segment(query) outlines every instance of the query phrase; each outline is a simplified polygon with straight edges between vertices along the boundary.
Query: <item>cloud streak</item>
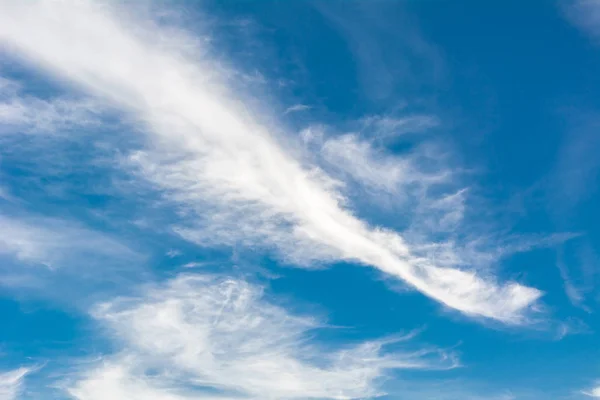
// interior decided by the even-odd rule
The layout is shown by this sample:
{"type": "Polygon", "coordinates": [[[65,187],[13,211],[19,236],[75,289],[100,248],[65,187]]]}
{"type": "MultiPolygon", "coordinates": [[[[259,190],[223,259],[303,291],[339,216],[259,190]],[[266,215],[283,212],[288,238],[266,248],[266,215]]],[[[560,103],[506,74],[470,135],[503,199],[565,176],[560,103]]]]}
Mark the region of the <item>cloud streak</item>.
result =
{"type": "Polygon", "coordinates": [[[582,391],[581,393],[589,397],[596,398],[600,398],[600,386],[596,387],[582,391]]]}
{"type": "Polygon", "coordinates": [[[101,233],[70,221],[56,218],[41,217],[37,215],[20,213],[18,217],[0,214],[0,287],[7,293],[11,293],[19,297],[40,298],[86,309],[86,305],[107,294],[121,291],[124,286],[148,279],[148,271],[143,267],[144,255],[124,244],[122,238],[116,238],[106,233],[101,233]]]}
{"type": "Polygon", "coordinates": [[[595,38],[600,39],[600,3],[596,0],[575,0],[567,3],[568,5],[566,9],[567,17],[581,29],[595,38]]]}
{"type": "Polygon", "coordinates": [[[423,35],[404,10],[398,10],[397,4],[382,4],[378,7],[372,7],[367,3],[326,2],[315,4],[316,9],[324,16],[346,41],[353,54],[364,93],[372,102],[395,100],[394,95],[400,93],[404,97],[417,81],[422,87],[439,81],[443,78],[445,66],[439,50],[425,39],[423,35]]]}
{"type": "Polygon", "coordinates": [[[31,370],[27,368],[21,368],[6,372],[0,372],[0,400],[16,400],[21,392],[23,384],[24,379],[27,374],[31,372],[31,370]]]}
{"type": "Polygon", "coordinates": [[[0,214],[0,254],[12,256],[25,263],[42,264],[53,269],[73,264],[73,260],[91,262],[95,259],[105,259],[110,257],[132,259],[138,257],[133,251],[117,241],[98,233],[59,219],[26,217],[22,218],[11,217],[0,214]]]}
{"type": "Polygon", "coordinates": [[[423,133],[429,129],[434,128],[440,125],[440,121],[435,117],[427,115],[412,115],[403,117],[383,116],[376,116],[369,116],[362,119],[365,128],[372,130],[377,135],[385,139],[386,138],[398,136],[411,133],[423,133]]]}
{"type": "Polygon", "coordinates": [[[273,248],[287,260],[300,263],[343,260],[371,266],[400,279],[424,294],[467,315],[491,318],[508,323],[523,323],[541,295],[541,291],[513,282],[500,284],[490,276],[483,278],[472,271],[438,266],[435,260],[414,254],[409,244],[399,233],[372,226],[356,217],[346,206],[346,199],[338,192],[339,183],[315,166],[308,163],[284,141],[276,138],[277,127],[267,126],[220,81],[210,59],[196,59],[176,49],[189,48],[183,36],[176,38],[184,43],[164,45],[162,27],[130,19],[127,10],[114,11],[110,5],[99,6],[90,2],[4,1],[0,13],[0,39],[8,48],[44,70],[75,83],[91,94],[135,116],[148,134],[146,148],[133,154],[130,160],[140,174],[156,184],[167,196],[181,205],[189,223],[176,229],[184,237],[206,245],[212,242],[273,248]]]}
{"type": "Polygon", "coordinates": [[[286,114],[304,111],[311,109],[311,107],[307,105],[303,104],[296,104],[289,107],[285,110],[284,114],[286,114]]]}
{"type": "MultiPolygon", "coordinates": [[[[352,180],[362,188],[378,194],[386,193],[394,195],[397,202],[401,202],[403,197],[425,197],[426,188],[436,183],[450,183],[451,172],[439,166],[439,162],[433,160],[440,155],[427,155],[424,144],[421,148],[413,150],[410,154],[396,155],[391,155],[381,146],[375,146],[375,141],[363,138],[355,133],[341,134],[330,136],[320,127],[311,127],[304,130],[301,134],[303,140],[310,150],[314,150],[320,154],[328,168],[341,175],[340,179],[344,181],[352,180]],[[435,167],[429,166],[434,172],[425,174],[421,164],[435,164],[435,167]]],[[[388,133],[393,132],[395,128],[391,127],[380,128],[388,133]]]]}
{"type": "Polygon", "coordinates": [[[99,111],[94,103],[90,99],[80,100],[65,98],[43,99],[33,96],[23,95],[20,91],[20,86],[17,82],[4,78],[0,78],[0,133],[14,133],[14,131],[32,133],[54,133],[61,130],[65,130],[74,126],[79,127],[98,123],[97,115],[99,111]]]}
{"type": "Polygon", "coordinates": [[[68,392],[78,400],[91,400],[109,398],[134,399],[175,399],[208,398],[288,399],[301,398],[334,399],[366,398],[382,394],[379,385],[388,372],[395,369],[442,369],[455,367],[457,362],[453,354],[436,349],[408,350],[413,335],[365,342],[331,349],[315,343],[310,332],[326,326],[313,318],[294,315],[265,299],[261,288],[238,279],[206,275],[181,275],[166,284],[150,287],[139,297],[123,298],[101,304],[95,308],[93,315],[102,326],[112,332],[113,338],[122,347],[122,351],[105,359],[98,365],[83,372],[81,379],[70,386],[68,392]],[[404,351],[390,351],[399,345],[404,351]]]}

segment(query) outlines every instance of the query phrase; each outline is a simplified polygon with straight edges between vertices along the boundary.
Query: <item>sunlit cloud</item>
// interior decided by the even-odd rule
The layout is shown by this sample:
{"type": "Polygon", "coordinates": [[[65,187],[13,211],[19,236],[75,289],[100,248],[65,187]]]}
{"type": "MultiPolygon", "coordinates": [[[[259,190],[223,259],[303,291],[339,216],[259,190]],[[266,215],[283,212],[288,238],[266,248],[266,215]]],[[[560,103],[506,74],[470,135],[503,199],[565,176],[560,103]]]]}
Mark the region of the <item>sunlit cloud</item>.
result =
{"type": "Polygon", "coordinates": [[[162,28],[147,21],[135,21],[128,12],[115,11],[110,5],[99,6],[91,2],[28,2],[9,1],[4,3],[0,19],[0,38],[9,50],[47,72],[69,80],[99,99],[126,112],[139,121],[147,139],[146,147],[131,154],[129,161],[133,171],[153,184],[180,207],[190,222],[174,227],[183,237],[203,245],[233,244],[272,249],[289,262],[303,264],[344,260],[370,266],[397,278],[446,306],[471,316],[486,317],[513,324],[525,323],[542,294],[539,290],[513,282],[499,283],[491,273],[483,276],[471,269],[447,267],[415,250],[401,233],[374,226],[356,217],[339,189],[340,183],[317,165],[310,164],[289,144],[291,139],[280,139],[279,128],[264,124],[224,83],[207,52],[200,52],[198,58],[179,50],[192,48],[198,44],[181,34],[165,45],[162,28]]]}
{"type": "Polygon", "coordinates": [[[596,398],[600,398],[600,385],[599,387],[595,387],[590,389],[584,390],[581,393],[589,397],[596,398]]]}
{"type": "Polygon", "coordinates": [[[324,345],[313,340],[315,330],[328,329],[324,323],[313,317],[295,315],[266,299],[262,288],[239,279],[205,275],[182,275],[167,283],[147,288],[140,297],[122,298],[100,304],[93,312],[93,316],[103,328],[111,334],[120,351],[81,371],[81,378],[67,387],[70,394],[80,400],[111,398],[136,399],[174,399],[217,398],[286,399],[301,398],[334,399],[366,398],[382,394],[381,384],[392,370],[413,369],[449,369],[459,365],[456,356],[451,352],[433,348],[420,348],[414,344],[415,334],[349,344],[324,345]]]}
{"type": "Polygon", "coordinates": [[[23,367],[10,371],[0,372],[0,400],[16,400],[19,396],[21,392],[24,382],[24,378],[32,371],[28,368],[23,367]]]}

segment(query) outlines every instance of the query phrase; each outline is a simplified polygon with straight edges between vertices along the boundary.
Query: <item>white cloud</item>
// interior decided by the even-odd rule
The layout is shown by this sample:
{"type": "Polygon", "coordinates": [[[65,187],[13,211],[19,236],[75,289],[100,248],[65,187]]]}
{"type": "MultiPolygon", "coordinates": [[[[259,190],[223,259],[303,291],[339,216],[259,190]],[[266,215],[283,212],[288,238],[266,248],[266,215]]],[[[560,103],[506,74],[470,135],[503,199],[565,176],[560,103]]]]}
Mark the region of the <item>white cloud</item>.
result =
{"type": "Polygon", "coordinates": [[[111,257],[131,260],[137,257],[136,253],[131,250],[126,246],[109,237],[63,220],[29,216],[20,218],[7,216],[0,214],[0,254],[12,256],[23,262],[30,263],[42,264],[52,268],[76,264],[80,268],[83,261],[86,265],[98,263],[111,257]]]}
{"type": "Polygon", "coordinates": [[[99,111],[98,106],[92,101],[88,99],[83,100],[79,99],[59,98],[43,99],[36,97],[21,94],[19,84],[13,81],[0,77],[0,133],[12,132],[16,127],[20,133],[24,131],[34,133],[40,132],[51,133],[74,126],[88,125],[98,123],[97,115],[99,111]]]}
{"type": "Polygon", "coordinates": [[[27,368],[21,368],[6,372],[0,372],[0,400],[16,400],[22,388],[24,378],[31,370],[27,368]]]}
{"type": "Polygon", "coordinates": [[[600,386],[597,387],[582,391],[581,393],[589,397],[598,398],[600,398],[600,386]]]}
{"type": "MultiPolygon", "coordinates": [[[[198,400],[198,394],[192,394],[180,391],[170,386],[162,384],[154,379],[135,375],[129,368],[131,367],[126,360],[122,360],[112,363],[107,363],[97,370],[91,372],[87,375],[85,380],[78,383],[77,386],[70,389],[69,393],[72,398],[80,400],[102,400],[109,399],[136,400],[198,400]]],[[[201,398],[204,400],[233,400],[234,398],[219,396],[212,396],[209,394],[203,394],[201,398]]]]}
{"type": "Polygon", "coordinates": [[[585,307],[582,304],[584,300],[584,295],[583,290],[574,284],[569,275],[569,271],[563,259],[564,257],[560,251],[557,258],[557,265],[562,281],[563,279],[565,293],[573,305],[585,307]]]}
{"type": "Polygon", "coordinates": [[[428,115],[414,115],[402,117],[384,116],[378,116],[376,115],[363,118],[362,121],[365,127],[375,132],[378,136],[389,137],[401,135],[408,133],[419,133],[438,126],[440,123],[438,118],[428,115]]]}
{"type": "Polygon", "coordinates": [[[557,264],[561,277],[564,282],[565,293],[573,305],[580,307],[589,312],[591,311],[586,304],[587,297],[595,291],[597,287],[598,273],[597,267],[600,263],[600,258],[596,253],[587,236],[574,243],[565,243],[559,250],[557,257],[557,264]]]}
{"type": "Polygon", "coordinates": [[[311,332],[325,326],[313,318],[294,315],[283,308],[266,301],[261,288],[240,280],[206,275],[183,275],[159,287],[150,287],[141,297],[120,299],[99,305],[93,313],[98,322],[110,330],[122,347],[122,351],[84,372],[81,379],[69,387],[69,393],[79,400],[115,398],[124,399],[164,399],[221,398],[276,399],[311,398],[320,399],[343,399],[372,397],[381,393],[379,386],[388,371],[396,369],[454,368],[457,364],[453,354],[435,349],[407,350],[414,335],[359,343],[335,348],[314,343],[311,332]],[[400,347],[405,351],[386,351],[400,347]]]}
{"type": "Polygon", "coordinates": [[[349,176],[364,187],[401,196],[406,196],[413,185],[412,192],[417,190],[421,192],[428,186],[434,183],[441,183],[449,179],[449,172],[441,169],[435,173],[425,175],[417,164],[416,155],[420,153],[418,150],[410,154],[402,156],[391,155],[382,148],[376,148],[371,141],[361,138],[356,134],[347,134],[335,136],[324,140],[321,134],[312,133],[310,129],[303,132],[304,141],[313,141],[320,137],[320,150],[326,162],[349,176]]]}
{"type": "Polygon", "coordinates": [[[294,105],[289,107],[285,110],[284,114],[287,114],[296,112],[305,111],[311,109],[311,107],[307,105],[303,104],[296,104],[294,105]]]}
{"type": "Polygon", "coordinates": [[[166,256],[170,258],[175,258],[181,255],[182,255],[181,251],[176,249],[170,249],[166,252],[166,256]]]}
{"type": "MultiPolygon", "coordinates": [[[[566,130],[558,151],[555,165],[549,176],[545,179],[547,207],[555,225],[559,227],[566,226],[586,230],[587,218],[580,218],[598,189],[597,178],[600,174],[600,161],[596,155],[600,152],[600,138],[597,133],[600,128],[600,118],[597,113],[584,110],[575,110],[566,115],[566,130]]],[[[573,305],[590,311],[585,303],[588,297],[591,298],[596,286],[595,277],[599,260],[588,238],[584,236],[571,246],[564,245],[559,249],[557,266],[564,283],[565,293],[573,305]]],[[[594,10],[585,11],[585,7],[592,7],[594,5],[581,2],[579,18],[592,18],[594,10]]],[[[600,18],[596,18],[596,28],[600,34],[600,18]]],[[[600,11],[600,3],[596,3],[596,9],[600,11]]]]}
{"type": "Polygon", "coordinates": [[[144,255],[125,244],[129,241],[123,237],[113,237],[110,233],[99,232],[67,220],[42,217],[30,214],[22,214],[18,217],[0,214],[0,286],[6,293],[54,301],[73,307],[85,308],[100,297],[122,289],[133,282],[138,283],[148,278],[147,272],[144,268],[144,255]]]}
{"type": "Polygon", "coordinates": [[[544,398],[542,393],[536,393],[532,397],[528,393],[520,392],[516,394],[509,390],[493,387],[490,383],[486,384],[482,384],[475,381],[468,381],[460,379],[443,379],[439,380],[429,380],[426,382],[415,380],[396,385],[398,388],[394,398],[403,399],[434,400],[518,400],[530,400],[544,398]]]}
{"type": "Polygon", "coordinates": [[[293,150],[274,138],[275,129],[260,124],[252,112],[238,101],[240,93],[229,94],[227,87],[218,82],[218,67],[209,67],[211,59],[197,60],[178,50],[186,48],[185,43],[165,43],[161,28],[130,19],[128,10],[113,11],[109,5],[100,6],[92,2],[4,1],[0,10],[0,41],[36,65],[78,84],[83,88],[134,114],[145,126],[148,133],[148,148],[133,155],[131,160],[140,166],[140,172],[186,208],[189,221],[204,220],[177,229],[185,237],[206,244],[215,241],[272,247],[290,260],[346,260],[372,266],[402,280],[431,298],[468,315],[487,317],[510,323],[522,323],[541,295],[541,291],[512,282],[500,285],[491,277],[484,279],[472,271],[442,267],[433,260],[416,255],[403,237],[396,232],[372,227],[356,217],[344,206],[345,200],[336,189],[337,183],[317,168],[303,163],[293,150]]]}
{"type": "Polygon", "coordinates": [[[359,140],[356,135],[349,134],[333,138],[326,141],[323,145],[323,149],[324,157],[331,163],[341,169],[345,170],[354,178],[364,184],[370,186],[388,191],[394,192],[400,183],[408,181],[418,180],[418,176],[415,176],[411,166],[404,160],[390,156],[377,154],[368,142],[359,140]]]}

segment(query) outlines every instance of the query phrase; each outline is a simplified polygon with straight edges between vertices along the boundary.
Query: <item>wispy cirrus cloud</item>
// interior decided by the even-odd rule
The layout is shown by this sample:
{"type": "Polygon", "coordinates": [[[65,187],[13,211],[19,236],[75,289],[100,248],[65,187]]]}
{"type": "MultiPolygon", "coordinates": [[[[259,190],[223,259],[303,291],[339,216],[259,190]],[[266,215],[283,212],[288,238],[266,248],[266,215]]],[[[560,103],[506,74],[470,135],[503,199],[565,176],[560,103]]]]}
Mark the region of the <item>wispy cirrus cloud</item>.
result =
{"type": "MultiPolygon", "coordinates": [[[[428,143],[418,145],[406,154],[394,155],[390,154],[385,147],[376,144],[377,139],[366,137],[357,133],[336,134],[331,136],[324,127],[309,127],[301,132],[301,137],[310,150],[315,152],[323,158],[324,163],[323,167],[344,182],[352,180],[362,188],[373,191],[379,195],[383,193],[394,195],[396,201],[401,202],[403,197],[424,198],[428,187],[436,183],[452,183],[452,172],[441,160],[444,156],[432,151],[428,155],[428,143]],[[425,172],[424,163],[429,168],[430,172],[425,172]]],[[[395,127],[379,127],[377,133],[393,134],[395,127]]]]}
{"type": "Polygon", "coordinates": [[[576,243],[565,243],[559,249],[557,256],[557,265],[560,275],[564,282],[564,287],[565,293],[572,304],[589,312],[592,312],[591,308],[586,304],[592,298],[591,294],[595,292],[598,277],[597,269],[600,259],[593,248],[588,238],[584,238],[576,243]]]}
{"type": "Polygon", "coordinates": [[[492,276],[481,276],[472,270],[440,266],[436,260],[417,254],[401,233],[372,226],[355,216],[347,206],[347,199],[338,191],[339,183],[317,166],[306,162],[301,155],[276,137],[277,128],[265,124],[233,95],[215,73],[218,69],[208,69],[211,58],[192,58],[185,43],[164,48],[164,41],[155,40],[162,32],[161,27],[129,18],[130,13],[113,11],[110,6],[100,7],[90,2],[45,2],[27,3],[10,1],[4,3],[0,21],[0,38],[9,50],[19,54],[33,64],[78,84],[90,93],[129,113],[140,121],[147,140],[146,148],[132,154],[130,160],[140,175],[154,183],[168,197],[179,204],[189,223],[175,229],[185,237],[201,244],[232,243],[274,249],[286,259],[295,262],[344,260],[372,266],[403,281],[446,306],[472,316],[486,317],[509,323],[523,323],[541,295],[539,290],[513,282],[500,283],[492,276]]]}
{"type": "Polygon", "coordinates": [[[10,371],[4,372],[0,372],[0,400],[16,400],[21,392],[26,375],[30,373],[31,369],[23,367],[10,371]]]}
{"type": "Polygon", "coordinates": [[[421,178],[419,171],[415,171],[407,160],[379,153],[366,141],[361,141],[356,135],[348,134],[329,139],[322,145],[322,151],[326,160],[339,169],[346,172],[353,178],[366,186],[394,193],[402,183],[420,182],[421,178]]]}
{"type": "Polygon", "coordinates": [[[43,264],[51,268],[58,268],[85,260],[89,263],[100,258],[110,257],[132,259],[137,257],[136,253],[118,241],[104,235],[69,222],[64,220],[30,216],[21,218],[0,215],[0,254],[13,256],[25,263],[43,264]]]}
{"type": "Polygon", "coordinates": [[[5,201],[13,201],[14,199],[10,192],[7,188],[0,186],[0,199],[4,200],[5,201]]]}
{"type": "Polygon", "coordinates": [[[565,3],[567,17],[584,31],[597,39],[600,38],[600,2],[597,0],[573,0],[565,3]]]}
{"type": "Polygon", "coordinates": [[[387,115],[372,115],[362,119],[365,128],[372,130],[380,138],[387,139],[410,133],[421,133],[440,125],[440,121],[437,117],[430,115],[411,115],[399,117],[387,115]]]}
{"type": "Polygon", "coordinates": [[[389,4],[382,4],[378,7],[372,7],[367,3],[348,3],[332,1],[323,3],[315,3],[316,8],[344,38],[356,61],[359,80],[367,97],[374,102],[395,100],[399,91],[403,97],[417,83],[423,88],[442,79],[444,75],[445,64],[440,51],[436,46],[426,40],[416,24],[404,10],[389,4]]]}
{"type": "Polygon", "coordinates": [[[11,293],[19,297],[40,298],[61,303],[67,302],[70,306],[83,307],[101,296],[118,291],[128,284],[143,281],[148,278],[143,262],[147,258],[144,254],[129,247],[123,238],[114,237],[105,232],[99,232],[79,224],[65,219],[44,217],[37,215],[20,213],[19,216],[0,214],[0,287],[7,293],[11,293]]]}
{"type": "Polygon", "coordinates": [[[80,127],[98,123],[99,106],[92,99],[55,98],[43,99],[34,96],[21,93],[19,83],[13,80],[0,77],[0,134],[13,133],[17,132],[22,133],[56,133],[74,127],[80,127]]]}
{"type": "MultiPolygon", "coordinates": [[[[550,181],[549,206],[556,224],[560,226],[571,225],[578,220],[577,216],[593,198],[594,193],[598,191],[597,178],[600,174],[600,162],[596,155],[600,149],[600,141],[597,133],[600,128],[600,119],[597,111],[587,106],[576,111],[569,105],[569,113],[566,117],[567,127],[550,181]]],[[[572,304],[589,311],[586,301],[596,289],[598,257],[590,242],[591,238],[587,237],[575,246],[563,246],[560,250],[557,261],[557,266],[564,283],[565,292],[572,304]]],[[[566,18],[596,43],[600,45],[600,0],[571,0],[562,3],[566,18]]]]}
{"type": "Polygon", "coordinates": [[[314,318],[295,315],[265,299],[262,288],[239,279],[205,275],[182,275],[164,284],[148,287],[139,297],[121,298],[101,304],[94,309],[93,316],[109,332],[122,350],[82,372],[81,379],[68,385],[68,391],[75,399],[88,400],[110,398],[145,399],[170,399],[213,398],[286,399],[302,398],[335,399],[366,398],[382,394],[380,384],[390,371],[404,369],[445,369],[457,366],[457,360],[452,353],[432,348],[411,350],[413,335],[369,341],[356,344],[338,345],[332,350],[328,345],[316,343],[311,332],[326,326],[314,318]]]}
{"type": "Polygon", "coordinates": [[[303,104],[296,104],[289,107],[285,110],[284,114],[286,114],[304,111],[311,109],[311,107],[307,105],[303,104]]]}
{"type": "Polygon", "coordinates": [[[427,386],[419,384],[415,385],[414,382],[405,382],[398,390],[397,396],[402,399],[437,400],[453,400],[457,399],[472,400],[532,400],[540,398],[541,393],[537,393],[532,395],[520,392],[517,394],[510,390],[487,386],[461,380],[445,379],[447,380],[434,381],[428,382],[427,386]]]}

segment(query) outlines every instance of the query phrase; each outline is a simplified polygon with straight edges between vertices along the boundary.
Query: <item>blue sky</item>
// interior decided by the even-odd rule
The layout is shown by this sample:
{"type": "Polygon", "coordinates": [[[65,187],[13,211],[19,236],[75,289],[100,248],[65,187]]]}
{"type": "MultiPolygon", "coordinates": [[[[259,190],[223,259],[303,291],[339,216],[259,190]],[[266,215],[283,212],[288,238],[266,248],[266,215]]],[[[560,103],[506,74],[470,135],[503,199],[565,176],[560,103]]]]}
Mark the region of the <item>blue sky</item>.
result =
{"type": "Polygon", "coordinates": [[[599,189],[600,147],[600,4],[597,0],[553,1],[184,1],[128,2],[0,0],[0,400],[59,399],[93,400],[290,399],[514,400],[600,398],[599,300],[600,234],[599,189]]]}

